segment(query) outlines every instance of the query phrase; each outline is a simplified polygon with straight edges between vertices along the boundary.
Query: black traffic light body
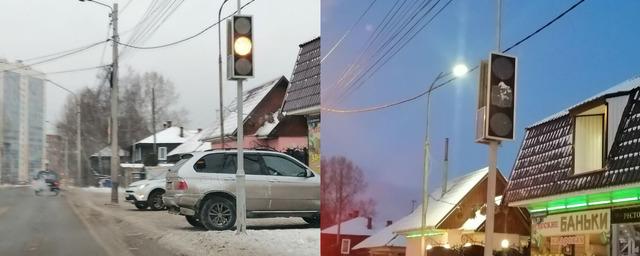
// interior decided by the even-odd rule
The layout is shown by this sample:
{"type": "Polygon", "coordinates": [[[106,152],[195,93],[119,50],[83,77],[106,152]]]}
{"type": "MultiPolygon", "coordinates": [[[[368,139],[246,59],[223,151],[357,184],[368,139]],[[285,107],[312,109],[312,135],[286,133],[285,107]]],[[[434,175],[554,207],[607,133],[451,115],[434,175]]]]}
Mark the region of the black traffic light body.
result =
{"type": "Polygon", "coordinates": [[[515,136],[515,119],[516,91],[517,60],[516,57],[507,55],[500,53],[491,53],[487,68],[488,76],[487,75],[488,82],[486,90],[486,99],[485,134],[485,138],[491,140],[513,140],[515,136]]]}
{"type": "Polygon", "coordinates": [[[227,22],[227,78],[230,80],[241,80],[254,77],[254,65],[253,61],[254,49],[252,33],[254,29],[252,20],[252,16],[246,15],[235,15],[227,22]]]}

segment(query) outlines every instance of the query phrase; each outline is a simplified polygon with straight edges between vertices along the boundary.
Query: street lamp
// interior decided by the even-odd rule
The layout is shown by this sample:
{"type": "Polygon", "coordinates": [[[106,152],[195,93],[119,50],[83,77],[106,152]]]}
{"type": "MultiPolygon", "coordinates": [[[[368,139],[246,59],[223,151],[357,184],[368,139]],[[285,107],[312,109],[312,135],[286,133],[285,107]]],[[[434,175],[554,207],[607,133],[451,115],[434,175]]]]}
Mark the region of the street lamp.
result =
{"type": "Polygon", "coordinates": [[[118,28],[118,3],[114,3],[113,7],[95,0],[78,0],[82,2],[89,1],[101,5],[110,9],[111,22],[113,26],[112,45],[112,60],[113,62],[111,68],[111,119],[111,150],[112,154],[111,159],[111,180],[112,184],[111,195],[111,204],[118,204],[118,172],[120,164],[120,157],[119,155],[120,149],[118,145],[118,45],[119,41],[118,28]]]}
{"type": "Polygon", "coordinates": [[[430,142],[429,137],[430,113],[431,93],[435,90],[447,84],[445,83],[435,85],[438,81],[452,74],[456,77],[462,77],[468,72],[468,68],[462,64],[456,65],[451,73],[440,72],[432,82],[427,91],[427,112],[426,123],[424,157],[423,192],[423,196],[421,226],[420,232],[421,234],[421,244],[420,248],[421,256],[424,256],[425,252],[425,234],[424,236],[426,225],[426,214],[428,203],[429,193],[428,188],[430,156],[430,142]]]}
{"type": "Polygon", "coordinates": [[[77,180],[81,187],[84,183],[83,180],[82,163],[81,152],[82,148],[81,141],[81,105],[80,98],[77,94],[65,87],[51,80],[47,79],[46,81],[66,91],[72,95],[76,104],[76,143],[77,157],[76,161],[77,167],[77,180]]]}

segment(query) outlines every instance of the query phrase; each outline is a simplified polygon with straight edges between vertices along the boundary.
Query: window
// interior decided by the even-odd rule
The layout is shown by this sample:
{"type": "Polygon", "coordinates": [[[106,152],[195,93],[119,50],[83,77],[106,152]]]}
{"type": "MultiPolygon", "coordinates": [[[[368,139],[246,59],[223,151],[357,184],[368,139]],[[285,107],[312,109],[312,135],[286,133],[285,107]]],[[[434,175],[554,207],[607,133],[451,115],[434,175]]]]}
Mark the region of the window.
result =
{"type": "Polygon", "coordinates": [[[592,108],[575,116],[574,145],[574,174],[579,174],[599,170],[603,168],[604,162],[605,139],[606,129],[606,105],[600,105],[600,106],[592,108]]]}
{"type": "Polygon", "coordinates": [[[158,160],[166,160],[167,154],[167,148],[165,147],[159,147],[158,150],[158,160]]]}
{"type": "MultiPolygon", "coordinates": [[[[258,155],[252,154],[245,154],[244,157],[244,170],[246,175],[264,175],[264,172],[262,170],[258,155]]],[[[237,159],[235,154],[231,155],[230,156],[231,160],[233,164],[233,172],[231,173],[236,173],[236,169],[237,169],[236,165],[237,159]]]]}
{"type": "Polygon", "coordinates": [[[195,171],[197,172],[210,173],[220,173],[220,169],[221,171],[225,162],[224,160],[225,158],[225,154],[208,154],[199,159],[194,166],[195,171]]]}
{"type": "Polygon", "coordinates": [[[134,146],[134,161],[141,161],[142,155],[142,149],[140,148],[135,148],[134,146]]]}
{"type": "Polygon", "coordinates": [[[263,158],[267,169],[267,173],[271,175],[275,175],[297,177],[306,177],[307,173],[305,169],[290,160],[286,159],[282,157],[270,155],[264,155],[263,158]]]}

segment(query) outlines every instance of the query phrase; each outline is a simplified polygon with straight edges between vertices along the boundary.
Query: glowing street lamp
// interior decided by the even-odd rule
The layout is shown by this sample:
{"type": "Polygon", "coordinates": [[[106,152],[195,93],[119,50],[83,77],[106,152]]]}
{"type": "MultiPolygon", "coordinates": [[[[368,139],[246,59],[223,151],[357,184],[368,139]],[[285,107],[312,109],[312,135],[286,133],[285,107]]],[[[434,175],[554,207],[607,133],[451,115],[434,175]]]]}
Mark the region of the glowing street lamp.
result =
{"type": "MultiPolygon", "coordinates": [[[[429,125],[430,123],[430,97],[432,92],[448,83],[444,83],[438,84],[436,83],[443,78],[447,77],[450,74],[445,74],[444,72],[440,72],[436,78],[432,82],[427,92],[427,105],[426,126],[425,137],[424,160],[423,189],[423,195],[421,223],[421,233],[425,234],[424,233],[426,228],[426,214],[428,202],[429,195],[428,186],[429,175],[430,153],[429,125]]],[[[453,69],[452,74],[456,77],[460,77],[468,73],[468,68],[462,64],[457,64],[453,69]]],[[[421,237],[421,248],[425,248],[425,237],[423,234],[421,237]]],[[[424,256],[425,251],[421,249],[421,256],[424,256]]]]}

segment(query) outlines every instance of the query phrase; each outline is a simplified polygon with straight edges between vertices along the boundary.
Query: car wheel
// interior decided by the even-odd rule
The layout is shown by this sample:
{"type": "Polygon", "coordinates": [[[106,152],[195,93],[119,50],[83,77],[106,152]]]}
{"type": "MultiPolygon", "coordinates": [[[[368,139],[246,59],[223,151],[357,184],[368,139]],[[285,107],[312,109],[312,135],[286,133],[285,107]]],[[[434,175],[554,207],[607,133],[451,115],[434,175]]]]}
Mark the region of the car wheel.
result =
{"type": "Polygon", "coordinates": [[[162,198],[162,195],[165,193],[162,191],[157,191],[151,193],[148,199],[148,203],[151,210],[157,211],[159,210],[163,210],[165,206],[164,205],[162,198]]]}
{"type": "Polygon", "coordinates": [[[185,216],[188,223],[192,225],[192,226],[200,229],[204,229],[205,228],[201,222],[194,216],[185,216]]]}
{"type": "Polygon", "coordinates": [[[320,222],[320,216],[316,214],[310,217],[302,217],[304,221],[313,226],[319,226],[320,222]]]}
{"type": "Polygon", "coordinates": [[[141,210],[145,210],[148,206],[146,202],[142,202],[136,201],[135,204],[134,204],[137,209],[141,210]]]}
{"type": "Polygon", "coordinates": [[[230,229],[234,226],[236,219],[236,211],[234,203],[225,198],[217,197],[213,197],[206,201],[203,206],[200,212],[200,218],[201,222],[206,229],[211,230],[226,230],[230,229]]]}

